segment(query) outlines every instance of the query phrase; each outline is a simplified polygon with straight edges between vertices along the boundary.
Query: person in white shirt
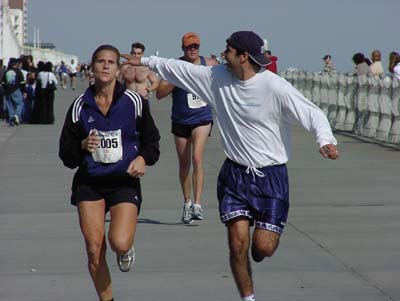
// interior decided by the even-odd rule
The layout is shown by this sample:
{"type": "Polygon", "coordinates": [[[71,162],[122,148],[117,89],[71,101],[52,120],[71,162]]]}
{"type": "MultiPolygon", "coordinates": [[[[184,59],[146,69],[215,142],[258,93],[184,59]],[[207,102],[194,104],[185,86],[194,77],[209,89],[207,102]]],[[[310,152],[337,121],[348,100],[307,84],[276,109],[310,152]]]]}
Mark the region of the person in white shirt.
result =
{"type": "Polygon", "coordinates": [[[381,60],[381,52],[378,50],[374,50],[371,55],[372,64],[370,66],[370,70],[373,75],[378,76],[385,73],[384,72],[383,66],[381,60]]]}
{"type": "Polygon", "coordinates": [[[43,124],[54,124],[55,121],[54,110],[55,89],[58,84],[56,77],[52,71],[53,70],[53,66],[51,62],[46,62],[44,66],[44,70],[39,72],[38,77],[38,82],[40,85],[39,90],[40,88],[40,93],[38,93],[38,99],[36,100],[39,104],[36,104],[39,109],[39,118],[38,123],[43,124]],[[53,85],[53,87],[50,86],[53,85]]]}
{"type": "Polygon", "coordinates": [[[75,90],[76,86],[76,79],[78,71],[78,66],[74,59],[71,59],[71,63],[68,69],[69,69],[70,85],[71,83],[72,90],[75,90]]]}
{"type": "Polygon", "coordinates": [[[128,60],[123,64],[144,65],[160,74],[162,78],[174,85],[193,92],[214,107],[216,119],[220,129],[223,148],[227,158],[222,166],[218,180],[218,196],[221,221],[227,225],[231,269],[242,300],[255,300],[248,252],[251,244],[251,254],[254,261],[259,262],[273,254],[277,248],[287,217],[289,207],[288,180],[286,164],[291,154],[291,125],[297,123],[314,134],[321,154],[324,158],[337,159],[339,154],[328,120],[322,111],[307,99],[287,81],[262,67],[269,63],[263,41],[257,34],[251,31],[240,31],[232,34],[227,40],[225,55],[227,65],[207,66],[194,65],[180,60],[153,57],[137,59],[129,55],[122,55],[128,60]],[[256,227],[251,238],[249,229],[254,223],[256,227]]]}

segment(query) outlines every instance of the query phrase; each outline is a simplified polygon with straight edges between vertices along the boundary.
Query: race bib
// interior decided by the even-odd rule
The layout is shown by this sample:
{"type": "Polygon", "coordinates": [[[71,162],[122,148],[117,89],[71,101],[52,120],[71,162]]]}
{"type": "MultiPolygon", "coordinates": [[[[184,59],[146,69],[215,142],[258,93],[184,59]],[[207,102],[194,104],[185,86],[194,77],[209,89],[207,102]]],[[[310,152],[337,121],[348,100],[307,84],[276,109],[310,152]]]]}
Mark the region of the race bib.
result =
{"type": "Polygon", "coordinates": [[[96,162],[105,163],[114,163],[122,159],[123,150],[122,147],[121,129],[114,131],[96,131],[96,135],[100,136],[100,143],[98,147],[94,153],[92,153],[93,160],[96,162]]]}
{"type": "Polygon", "coordinates": [[[203,107],[207,105],[201,98],[197,96],[192,94],[193,93],[188,93],[187,95],[188,107],[192,109],[197,109],[203,107]]]}

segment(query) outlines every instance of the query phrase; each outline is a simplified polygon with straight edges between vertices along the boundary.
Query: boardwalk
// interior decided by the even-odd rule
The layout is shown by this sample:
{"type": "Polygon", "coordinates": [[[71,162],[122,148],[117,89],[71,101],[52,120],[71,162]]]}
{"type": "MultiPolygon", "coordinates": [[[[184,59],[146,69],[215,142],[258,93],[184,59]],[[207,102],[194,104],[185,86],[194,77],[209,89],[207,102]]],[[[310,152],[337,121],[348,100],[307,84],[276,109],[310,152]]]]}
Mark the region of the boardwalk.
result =
{"type": "MultiPolygon", "coordinates": [[[[273,258],[253,267],[257,300],[357,301],[400,300],[400,193],[400,152],[337,135],[343,157],[336,162],[321,159],[312,137],[297,127],[293,134],[294,155],[288,166],[291,180],[291,209],[288,223],[279,248],[273,258]]],[[[79,230],[76,210],[68,204],[72,172],[63,167],[57,156],[58,137],[67,107],[79,92],[58,90],[56,100],[56,122],[55,126],[35,125],[23,125],[17,128],[0,127],[0,301],[15,301],[98,300],[87,271],[84,244],[79,230]]],[[[206,178],[204,198],[206,220],[189,226],[179,224],[181,205],[181,192],[178,184],[177,163],[172,137],[169,133],[170,102],[152,102],[152,111],[162,136],[161,159],[157,165],[149,169],[143,181],[144,202],[136,239],[137,261],[133,271],[127,274],[119,272],[113,252],[108,254],[116,301],[128,300],[165,301],[239,300],[228,264],[225,228],[219,223],[216,198],[216,178],[224,156],[221,150],[218,131],[215,127],[207,147],[205,159],[206,178]]]]}

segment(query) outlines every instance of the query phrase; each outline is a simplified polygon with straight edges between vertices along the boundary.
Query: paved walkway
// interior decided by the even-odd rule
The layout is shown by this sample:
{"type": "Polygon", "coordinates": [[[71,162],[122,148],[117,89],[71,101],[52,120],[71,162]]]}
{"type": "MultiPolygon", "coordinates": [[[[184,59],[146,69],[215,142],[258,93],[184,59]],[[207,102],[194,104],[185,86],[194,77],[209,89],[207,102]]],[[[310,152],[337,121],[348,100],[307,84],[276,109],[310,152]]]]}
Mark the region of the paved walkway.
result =
{"type": "MultiPolygon", "coordinates": [[[[321,159],[311,135],[296,127],[293,137],[294,153],[289,165],[291,188],[291,208],[289,221],[277,252],[271,259],[253,266],[257,300],[352,301],[400,300],[400,208],[399,204],[400,152],[338,135],[342,157],[336,162],[321,159]]],[[[63,167],[57,156],[58,138],[66,111],[77,91],[58,90],[56,100],[56,125],[23,125],[17,128],[0,127],[0,301],[16,301],[97,300],[86,266],[84,244],[79,229],[76,211],[69,203],[69,191],[73,172],[63,167]]],[[[116,301],[128,300],[167,301],[239,300],[228,264],[225,228],[220,224],[217,213],[216,190],[216,178],[224,156],[221,150],[218,131],[215,127],[207,147],[205,161],[206,179],[204,197],[206,220],[189,226],[179,224],[182,201],[177,172],[177,161],[172,138],[169,132],[170,101],[153,102],[150,106],[162,136],[161,159],[157,165],[149,169],[143,181],[144,202],[136,239],[137,262],[132,273],[119,273],[114,254],[108,254],[116,301]]]]}

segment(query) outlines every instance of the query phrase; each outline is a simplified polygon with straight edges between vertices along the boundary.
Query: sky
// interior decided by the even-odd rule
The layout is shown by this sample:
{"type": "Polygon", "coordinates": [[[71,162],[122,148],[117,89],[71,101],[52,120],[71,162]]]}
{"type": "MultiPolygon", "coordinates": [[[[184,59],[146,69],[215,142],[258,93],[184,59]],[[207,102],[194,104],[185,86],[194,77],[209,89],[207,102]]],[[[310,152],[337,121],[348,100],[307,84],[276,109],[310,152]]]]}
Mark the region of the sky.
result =
{"type": "Polygon", "coordinates": [[[226,48],[225,42],[231,33],[241,30],[253,30],[261,37],[267,39],[269,48],[278,58],[278,69],[295,68],[308,71],[320,71],[323,66],[322,56],[330,54],[337,69],[343,73],[353,70],[352,54],[360,51],[369,57],[374,49],[381,49],[383,66],[387,69],[389,52],[400,51],[398,17],[400,13],[400,0],[224,0],[79,0],[28,0],[28,41],[33,43],[34,29],[39,29],[41,42],[53,42],[60,51],[78,56],[80,62],[89,62],[92,53],[100,44],[110,44],[115,46],[123,53],[128,53],[133,42],[139,41],[146,45],[145,55],[154,55],[157,50],[162,57],[178,57],[182,54],[181,45],[181,38],[184,33],[191,31],[197,32],[201,38],[200,54],[207,56],[213,53],[218,54],[226,48]]]}

